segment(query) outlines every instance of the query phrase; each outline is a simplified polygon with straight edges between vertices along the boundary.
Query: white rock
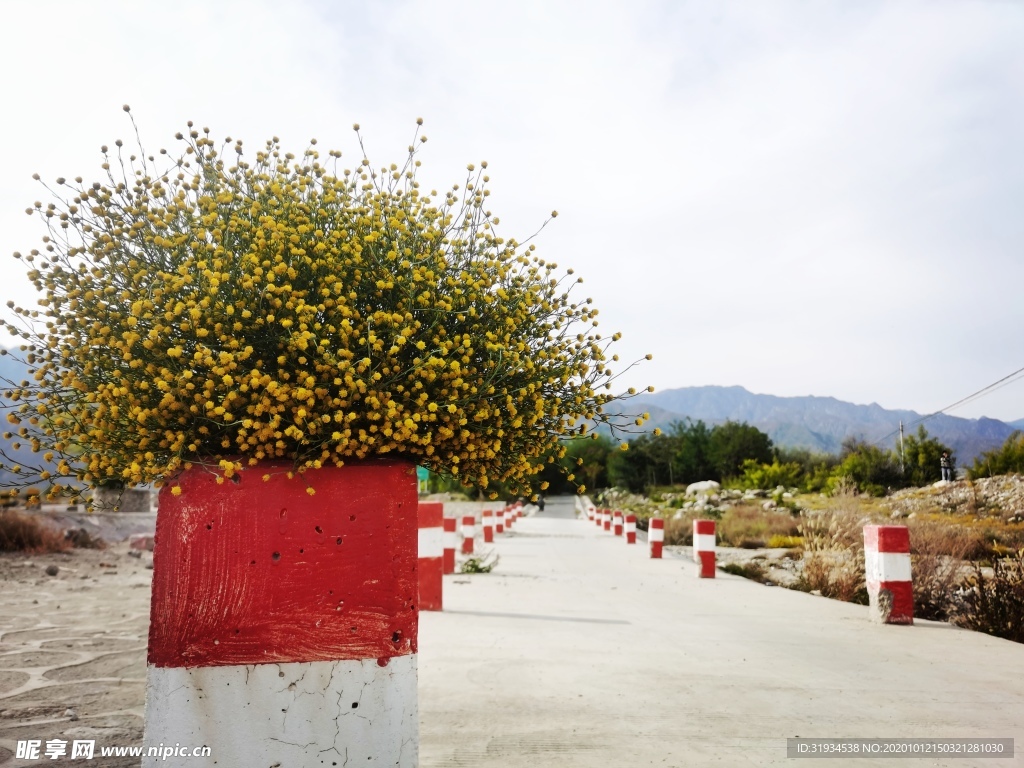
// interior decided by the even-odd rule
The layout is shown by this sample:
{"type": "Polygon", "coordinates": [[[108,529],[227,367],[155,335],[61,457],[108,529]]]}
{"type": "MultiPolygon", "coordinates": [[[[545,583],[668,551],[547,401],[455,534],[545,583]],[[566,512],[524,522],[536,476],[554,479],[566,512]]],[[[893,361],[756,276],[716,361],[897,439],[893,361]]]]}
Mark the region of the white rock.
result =
{"type": "Polygon", "coordinates": [[[721,486],[717,481],[710,480],[709,480],[692,483],[686,487],[686,495],[694,495],[698,493],[714,491],[719,490],[721,486]]]}

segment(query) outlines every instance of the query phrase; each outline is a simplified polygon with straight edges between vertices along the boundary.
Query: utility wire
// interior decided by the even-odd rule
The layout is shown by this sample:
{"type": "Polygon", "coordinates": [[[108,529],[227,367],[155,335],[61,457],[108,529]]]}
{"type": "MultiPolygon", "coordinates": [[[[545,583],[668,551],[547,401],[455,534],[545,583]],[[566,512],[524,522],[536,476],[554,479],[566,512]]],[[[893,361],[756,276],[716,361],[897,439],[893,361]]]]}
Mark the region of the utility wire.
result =
{"type": "MultiPolygon", "coordinates": [[[[1024,366],[1014,372],[959,400],[950,405],[907,424],[907,428],[914,426],[954,408],[968,403],[1011,383],[1024,372],[1024,366]]],[[[875,445],[880,445],[884,442],[899,434],[899,428],[876,441],[875,445]]]]}

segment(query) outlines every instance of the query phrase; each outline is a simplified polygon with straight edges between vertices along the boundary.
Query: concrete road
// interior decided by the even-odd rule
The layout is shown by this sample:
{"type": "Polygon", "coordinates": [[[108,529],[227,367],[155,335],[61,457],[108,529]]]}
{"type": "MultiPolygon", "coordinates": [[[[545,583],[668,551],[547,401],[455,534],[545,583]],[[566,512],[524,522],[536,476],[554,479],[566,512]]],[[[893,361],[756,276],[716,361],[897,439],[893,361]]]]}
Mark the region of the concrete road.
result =
{"type": "Polygon", "coordinates": [[[545,508],[543,512],[538,512],[536,516],[539,518],[574,519],[576,517],[575,506],[575,498],[570,496],[556,496],[545,499],[545,508]]]}
{"type": "Polygon", "coordinates": [[[543,516],[524,519],[493,545],[501,560],[493,574],[445,576],[444,612],[421,614],[419,649],[422,766],[594,766],[794,766],[991,766],[1023,765],[1024,759],[963,758],[795,760],[786,756],[786,737],[849,738],[1015,738],[1019,756],[1024,745],[1024,646],[922,620],[910,628],[870,623],[866,608],[751,582],[719,572],[715,580],[697,580],[693,563],[677,558],[650,560],[642,543],[631,547],[582,520],[567,517],[563,500],[551,499],[543,516]]]}

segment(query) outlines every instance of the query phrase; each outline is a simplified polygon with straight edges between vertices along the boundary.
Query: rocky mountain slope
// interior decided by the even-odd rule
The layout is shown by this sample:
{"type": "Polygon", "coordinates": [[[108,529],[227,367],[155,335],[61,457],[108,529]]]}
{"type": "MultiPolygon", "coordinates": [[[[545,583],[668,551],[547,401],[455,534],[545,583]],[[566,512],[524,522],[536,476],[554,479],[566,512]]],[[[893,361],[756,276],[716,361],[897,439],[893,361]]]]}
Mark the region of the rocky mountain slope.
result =
{"type": "Polygon", "coordinates": [[[901,420],[907,434],[913,434],[921,422],[931,435],[953,448],[961,466],[971,463],[982,452],[998,448],[1021,422],[1009,424],[993,419],[967,419],[941,414],[927,418],[911,410],[887,410],[876,404],[859,405],[828,397],[782,397],[752,393],[742,387],[705,386],[670,389],[639,397],[629,405],[649,409],[652,419],[648,426],[666,428],[673,422],[687,417],[711,424],[729,420],[748,423],[768,433],[777,445],[803,448],[826,453],[838,453],[845,438],[854,437],[888,448],[895,446],[901,420]]]}

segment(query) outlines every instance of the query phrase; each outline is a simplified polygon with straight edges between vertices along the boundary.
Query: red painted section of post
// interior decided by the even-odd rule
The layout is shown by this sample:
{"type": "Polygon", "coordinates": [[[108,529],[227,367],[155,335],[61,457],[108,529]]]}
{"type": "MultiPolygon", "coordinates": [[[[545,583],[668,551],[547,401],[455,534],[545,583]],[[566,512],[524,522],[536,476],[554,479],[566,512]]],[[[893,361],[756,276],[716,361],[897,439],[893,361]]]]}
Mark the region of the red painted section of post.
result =
{"type": "Polygon", "coordinates": [[[872,614],[875,619],[890,624],[913,624],[913,597],[910,552],[909,530],[906,526],[870,525],[864,527],[865,557],[865,574],[872,614]]]}
{"type": "Polygon", "coordinates": [[[716,569],[715,520],[693,520],[693,550],[694,558],[699,566],[697,577],[704,578],[714,578],[716,569]]]}
{"type": "Polygon", "coordinates": [[[488,509],[482,510],[482,525],[483,543],[493,543],[494,537],[494,512],[488,509]]]}
{"type": "Polygon", "coordinates": [[[439,502],[420,502],[418,508],[418,534],[419,610],[442,610],[443,572],[443,504],[439,502]]]}
{"type": "Polygon", "coordinates": [[[649,521],[648,536],[648,540],[650,547],[650,557],[653,559],[661,559],[662,555],[664,536],[664,520],[661,518],[651,518],[649,521]]]}
{"type": "Polygon", "coordinates": [[[463,539],[461,552],[465,555],[470,555],[474,553],[475,519],[474,515],[467,515],[462,518],[462,529],[463,539]]]}
{"type": "Polygon", "coordinates": [[[625,518],[625,535],[627,544],[635,544],[636,540],[636,525],[637,519],[634,514],[628,514],[625,518]]]}
{"type": "Polygon", "coordinates": [[[161,492],[155,546],[148,661],[156,667],[192,667],[337,660],[385,659],[416,653],[418,621],[417,536],[417,484],[414,466],[403,462],[378,461],[329,467],[289,479],[290,462],[265,462],[237,473],[238,482],[215,483],[218,471],[203,467],[185,471],[175,482],[182,490],[178,497],[166,485],[161,492]],[[307,483],[315,487],[315,496],[307,494],[307,483]]]}
{"type": "Polygon", "coordinates": [[[444,538],[443,561],[443,574],[449,574],[454,573],[455,569],[456,550],[458,542],[457,535],[457,522],[455,518],[444,518],[443,522],[444,538]]]}
{"type": "Polygon", "coordinates": [[[615,510],[613,516],[613,534],[616,536],[623,536],[623,513],[619,510],[615,510]]]}

